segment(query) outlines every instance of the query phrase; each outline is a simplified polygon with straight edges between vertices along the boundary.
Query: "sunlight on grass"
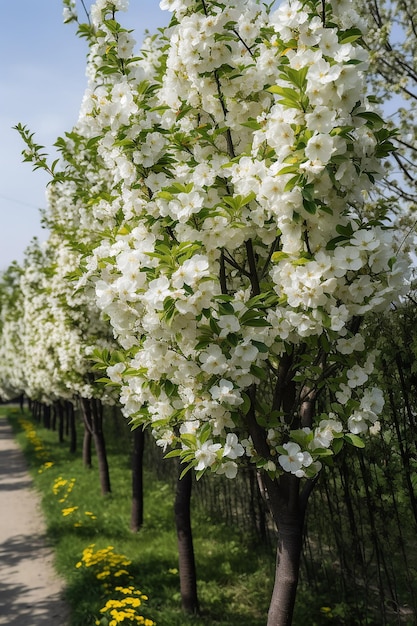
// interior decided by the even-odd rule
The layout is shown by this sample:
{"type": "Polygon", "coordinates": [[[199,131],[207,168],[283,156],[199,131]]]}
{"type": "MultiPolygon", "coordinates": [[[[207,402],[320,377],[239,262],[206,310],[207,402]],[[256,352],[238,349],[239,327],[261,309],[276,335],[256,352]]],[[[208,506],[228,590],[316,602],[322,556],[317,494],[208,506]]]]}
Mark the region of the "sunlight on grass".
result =
{"type": "Polygon", "coordinates": [[[273,556],[264,549],[253,550],[236,530],[219,521],[215,522],[199,510],[192,517],[197,566],[199,596],[202,612],[200,616],[187,616],[181,610],[179,582],[177,544],[173,510],[174,494],[171,486],[158,480],[149,472],[145,472],[145,511],[143,528],[134,535],[129,529],[131,498],[131,479],[129,467],[129,432],[120,432],[115,436],[115,424],[109,423],[109,461],[113,492],[105,497],[101,496],[97,468],[85,469],[79,454],[70,454],[67,443],[59,444],[56,432],[47,430],[31,419],[28,413],[22,415],[8,410],[9,418],[18,440],[29,462],[35,485],[42,495],[42,504],[47,523],[49,538],[55,549],[57,569],[67,582],[67,598],[72,608],[71,626],[129,626],[135,624],[166,626],[264,626],[272,582],[273,556]]]}

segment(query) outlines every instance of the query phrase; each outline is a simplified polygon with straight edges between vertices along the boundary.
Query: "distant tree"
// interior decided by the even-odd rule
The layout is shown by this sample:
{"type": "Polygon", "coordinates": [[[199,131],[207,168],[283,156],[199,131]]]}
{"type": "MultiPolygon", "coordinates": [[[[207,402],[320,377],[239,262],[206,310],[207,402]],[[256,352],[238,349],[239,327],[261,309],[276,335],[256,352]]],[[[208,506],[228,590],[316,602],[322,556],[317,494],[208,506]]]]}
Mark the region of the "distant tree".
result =
{"type": "Polygon", "coordinates": [[[392,139],[396,149],[383,182],[378,185],[379,203],[389,205],[391,215],[395,215],[398,229],[398,243],[414,253],[416,244],[415,235],[417,219],[417,126],[414,112],[417,101],[417,15],[414,0],[367,0],[361,3],[357,0],[356,5],[369,26],[365,38],[365,42],[370,54],[370,68],[368,74],[368,80],[372,85],[381,107],[389,117],[391,124],[398,129],[398,134],[392,139]]]}

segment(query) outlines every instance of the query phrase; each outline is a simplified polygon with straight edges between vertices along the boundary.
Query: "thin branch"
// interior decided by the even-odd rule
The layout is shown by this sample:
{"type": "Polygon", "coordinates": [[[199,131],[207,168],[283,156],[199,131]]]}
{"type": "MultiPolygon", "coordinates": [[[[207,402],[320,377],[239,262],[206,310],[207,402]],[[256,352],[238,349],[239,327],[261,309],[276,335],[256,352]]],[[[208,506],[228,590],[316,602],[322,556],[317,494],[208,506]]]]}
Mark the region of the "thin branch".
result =
{"type": "Polygon", "coordinates": [[[256,262],[253,247],[252,240],[250,239],[245,242],[245,243],[248,260],[249,267],[250,277],[252,288],[252,296],[260,295],[260,289],[259,278],[257,272],[256,262]]]}
{"type": "Polygon", "coordinates": [[[395,153],[393,153],[394,158],[405,176],[409,180],[415,184],[416,180],[409,172],[405,166],[401,161],[401,158],[395,153]]]}
{"type": "Polygon", "coordinates": [[[326,25],[326,4],[325,0],[322,0],[322,22],[324,28],[326,25]]]}
{"type": "Polygon", "coordinates": [[[222,294],[226,294],[228,293],[227,286],[226,274],[225,265],[225,257],[224,250],[223,248],[221,252],[220,263],[220,282],[221,290],[222,294]]]}
{"type": "Polygon", "coordinates": [[[224,258],[225,262],[226,262],[241,273],[242,274],[249,278],[250,278],[250,274],[251,273],[246,270],[240,265],[231,257],[227,254],[227,257],[226,254],[227,250],[223,250],[224,258]]]}
{"type": "Polygon", "coordinates": [[[248,51],[252,58],[254,57],[254,55],[251,49],[242,38],[239,33],[235,29],[231,29],[233,33],[237,36],[239,40],[245,48],[248,51]]]}
{"type": "Polygon", "coordinates": [[[270,248],[268,256],[264,264],[264,266],[261,272],[260,273],[260,279],[262,279],[265,275],[267,271],[273,254],[277,248],[279,243],[280,237],[277,237],[274,241],[270,248]]]}
{"type": "Polygon", "coordinates": [[[81,3],[86,15],[89,25],[91,25],[90,15],[85,4],[84,0],[81,0],[81,3]]]}

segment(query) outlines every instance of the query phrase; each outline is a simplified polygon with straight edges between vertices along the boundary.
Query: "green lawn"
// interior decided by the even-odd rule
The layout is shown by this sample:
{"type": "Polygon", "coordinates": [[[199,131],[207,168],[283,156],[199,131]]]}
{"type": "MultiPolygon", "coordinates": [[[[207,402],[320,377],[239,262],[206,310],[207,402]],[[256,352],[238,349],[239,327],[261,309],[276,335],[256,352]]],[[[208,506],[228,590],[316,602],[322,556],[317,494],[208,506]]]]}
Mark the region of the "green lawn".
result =
{"type": "Polygon", "coordinates": [[[270,550],[252,544],[230,525],[210,519],[200,508],[193,513],[193,528],[198,577],[198,587],[201,615],[186,617],[180,607],[177,549],[173,510],[174,495],[171,486],[158,480],[149,472],[145,472],[145,518],[143,528],[135,534],[129,530],[130,502],[129,435],[123,432],[116,436],[111,428],[108,448],[112,487],[112,493],[104,497],[100,495],[97,467],[93,460],[93,470],[83,468],[81,454],[70,455],[67,441],[59,445],[57,433],[44,428],[32,420],[28,412],[21,416],[17,410],[1,407],[1,414],[7,414],[29,463],[36,486],[42,495],[42,504],[47,523],[48,534],[56,554],[56,567],[67,583],[67,597],[72,609],[71,626],[147,624],[139,616],[145,617],[161,626],[265,626],[275,562],[270,550]],[[109,599],[122,602],[117,609],[125,621],[109,621],[100,611],[109,599]],[[144,601],[138,596],[139,591],[149,598],[144,601]]]}

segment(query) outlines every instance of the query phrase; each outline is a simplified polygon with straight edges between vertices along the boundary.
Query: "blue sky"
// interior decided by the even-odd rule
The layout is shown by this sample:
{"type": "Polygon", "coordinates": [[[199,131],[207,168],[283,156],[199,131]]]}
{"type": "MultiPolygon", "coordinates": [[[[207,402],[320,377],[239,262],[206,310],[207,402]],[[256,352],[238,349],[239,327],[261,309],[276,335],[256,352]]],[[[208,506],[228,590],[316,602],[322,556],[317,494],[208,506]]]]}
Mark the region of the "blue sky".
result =
{"type": "MultiPolygon", "coordinates": [[[[61,0],[11,0],[2,7],[2,35],[0,39],[0,271],[6,269],[14,259],[22,263],[24,251],[34,236],[44,241],[48,233],[41,228],[39,208],[45,207],[45,190],[48,179],[47,175],[40,171],[33,172],[30,164],[22,162],[21,151],[25,148],[19,135],[12,127],[19,123],[26,124],[35,135],[35,140],[50,152],[57,137],[70,130],[76,121],[86,83],[85,72],[87,45],[85,41],[76,37],[76,24],[63,24],[61,0]]],[[[159,10],[159,0],[131,0],[128,13],[120,13],[120,20],[123,25],[134,30],[136,40],[140,43],[146,28],[152,32],[169,21],[170,14],[159,10]]],[[[81,2],[77,0],[78,13],[83,16],[81,2]]],[[[85,4],[89,7],[92,3],[86,0],[85,4]]]]}

